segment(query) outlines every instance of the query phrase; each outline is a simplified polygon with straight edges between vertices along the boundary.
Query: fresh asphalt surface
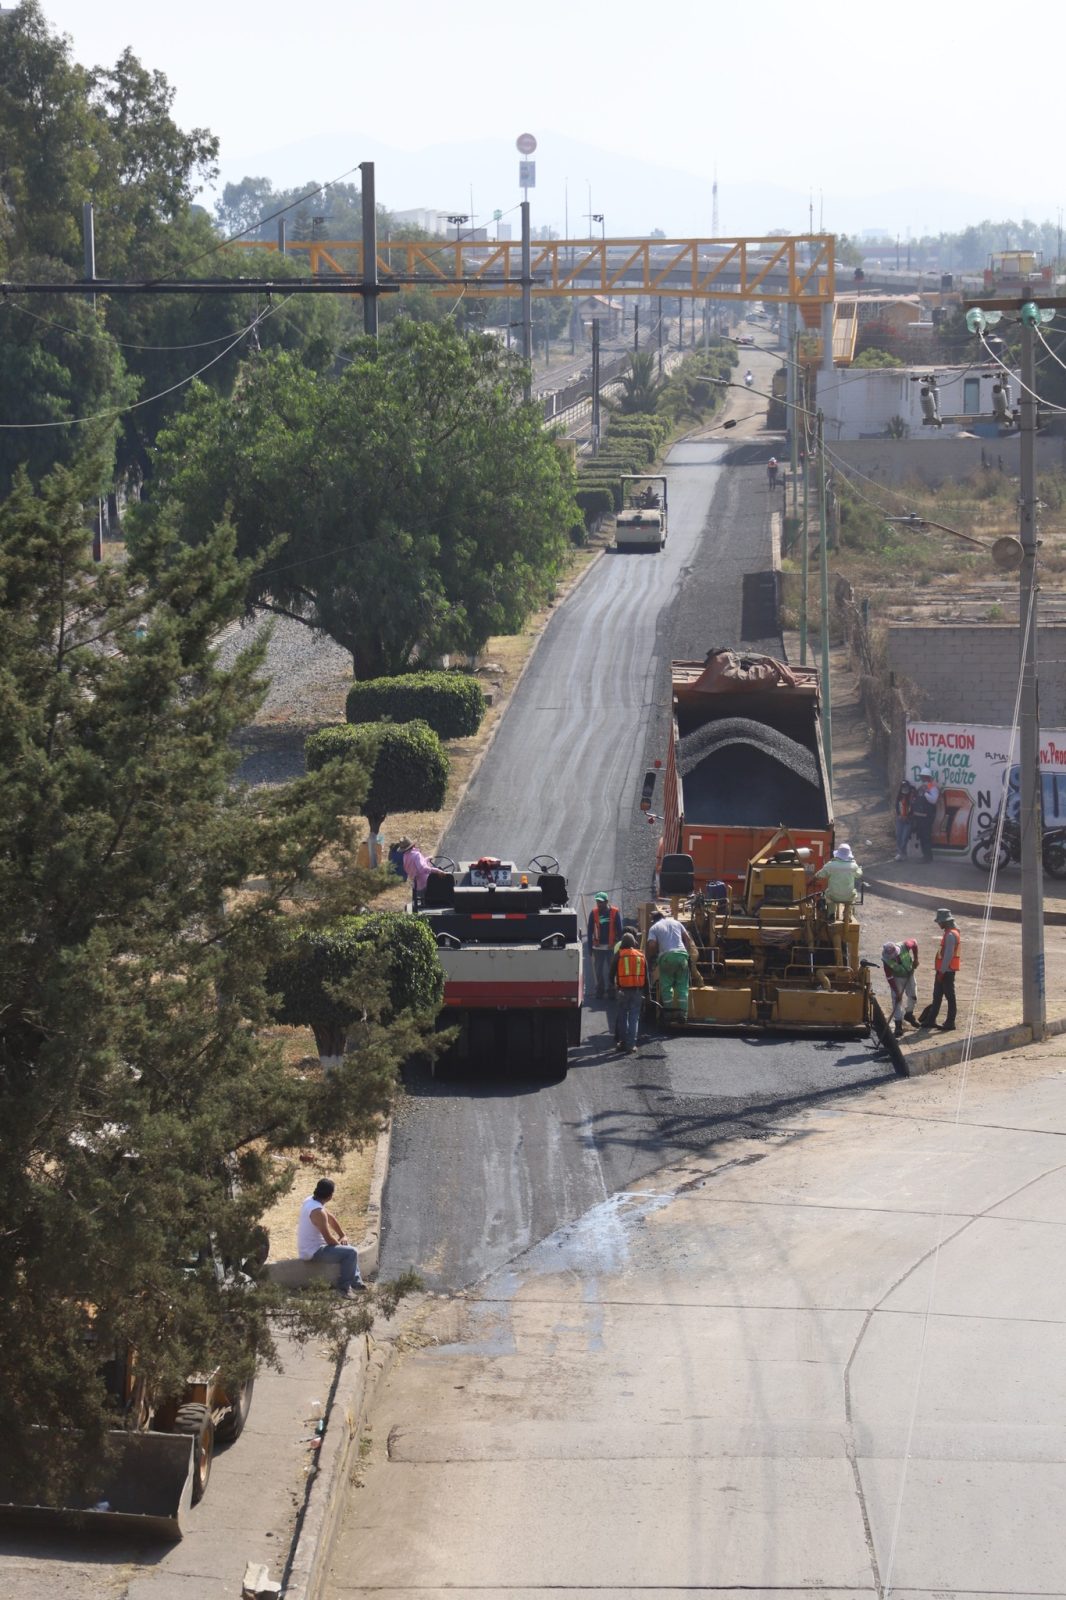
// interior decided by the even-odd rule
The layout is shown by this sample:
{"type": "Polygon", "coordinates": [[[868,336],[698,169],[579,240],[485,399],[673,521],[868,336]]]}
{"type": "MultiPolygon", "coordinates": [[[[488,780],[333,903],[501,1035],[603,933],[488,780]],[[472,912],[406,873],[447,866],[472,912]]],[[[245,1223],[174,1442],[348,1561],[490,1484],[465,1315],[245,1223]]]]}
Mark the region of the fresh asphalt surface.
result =
{"type": "MultiPolygon", "coordinates": [[[[605,555],[553,617],[500,725],[496,739],[457,812],[441,850],[456,860],[489,853],[525,863],[537,853],[557,856],[585,920],[595,891],[606,888],[628,914],[650,890],[657,833],[638,811],[641,777],[654,758],[666,756],[670,660],[701,657],[715,644],[780,651],[773,592],[770,511],[764,465],[771,448],[756,443],[692,441],[676,446],[668,461],[669,539],[662,554],[605,555]]],[[[395,1122],[383,1212],[382,1277],[414,1265],[429,1287],[455,1289],[470,1284],[615,1192],[684,1153],[703,1149],[720,1137],[764,1131],[799,1105],[892,1075],[891,1064],[868,1042],[693,1036],[646,1039],[633,1058],[615,1054],[606,1007],[593,1001],[584,1012],[584,1040],[563,1083],[548,1087],[496,1073],[439,1079],[413,1074],[395,1122]]]]}

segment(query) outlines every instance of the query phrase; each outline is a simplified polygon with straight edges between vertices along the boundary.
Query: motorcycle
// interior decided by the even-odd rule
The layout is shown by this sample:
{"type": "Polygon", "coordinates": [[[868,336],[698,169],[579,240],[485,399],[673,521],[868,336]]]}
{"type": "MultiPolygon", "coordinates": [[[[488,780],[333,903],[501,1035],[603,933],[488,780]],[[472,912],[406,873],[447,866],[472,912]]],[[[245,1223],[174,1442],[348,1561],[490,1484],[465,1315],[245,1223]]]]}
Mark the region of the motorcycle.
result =
{"type": "MultiPolygon", "coordinates": [[[[1066,878],[1066,827],[1044,828],[1042,839],[1042,857],[1044,870],[1053,878],[1066,878]]],[[[1001,869],[1012,863],[1021,863],[1021,831],[1018,821],[1005,817],[1000,835],[997,867],[1001,869]]],[[[995,855],[998,823],[994,823],[982,832],[971,851],[971,863],[981,871],[991,872],[995,855]]]]}

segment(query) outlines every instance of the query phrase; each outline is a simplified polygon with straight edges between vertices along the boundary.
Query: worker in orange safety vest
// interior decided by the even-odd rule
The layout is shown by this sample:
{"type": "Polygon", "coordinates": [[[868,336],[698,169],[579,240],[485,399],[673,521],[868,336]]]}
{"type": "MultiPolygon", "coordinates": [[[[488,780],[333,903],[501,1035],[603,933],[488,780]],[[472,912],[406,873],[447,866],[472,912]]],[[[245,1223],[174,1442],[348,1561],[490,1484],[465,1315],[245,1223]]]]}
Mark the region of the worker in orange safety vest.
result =
{"type": "Polygon", "coordinates": [[[939,1025],[939,1031],[954,1031],[956,1027],[956,1005],[955,980],[961,964],[961,936],[949,908],[941,907],[935,912],[935,920],[942,933],[940,945],[935,958],[935,976],[932,1000],[920,1015],[919,1022],[922,1027],[938,1026],[936,1021],[942,1000],[948,1002],[945,1022],[939,1025]]]}
{"type": "Polygon", "coordinates": [[[647,978],[647,961],[632,932],[625,932],[611,963],[611,980],[617,986],[618,1006],[614,1030],[617,1051],[631,1055],[636,1050],[639,1026],[647,978]]]}

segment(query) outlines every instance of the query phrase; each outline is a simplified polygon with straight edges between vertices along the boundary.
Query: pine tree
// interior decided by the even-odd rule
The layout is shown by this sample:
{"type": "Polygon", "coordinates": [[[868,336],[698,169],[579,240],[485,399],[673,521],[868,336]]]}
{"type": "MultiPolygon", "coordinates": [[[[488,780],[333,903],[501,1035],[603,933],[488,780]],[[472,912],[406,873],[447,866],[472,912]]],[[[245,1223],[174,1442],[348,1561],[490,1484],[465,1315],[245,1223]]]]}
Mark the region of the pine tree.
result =
{"type": "MultiPolygon", "coordinates": [[[[362,1007],[344,1064],[330,1075],[295,1076],[270,1036],[276,1003],[267,981],[295,914],[305,930],[357,909],[376,881],[354,869],[353,839],[341,812],[353,809],[353,767],[335,763],[276,792],[249,791],[234,782],[234,733],[252,718],[264,692],[262,644],[222,668],[212,641],[242,611],[249,577],[225,525],[193,548],[158,526],[123,566],[91,566],[82,507],[87,484],[59,470],[35,493],[24,476],[0,510],[0,905],[0,1424],[11,1469],[27,1483],[98,1451],[109,1415],[98,1368],[122,1340],[136,1347],[139,1371],[155,1394],[180,1390],[187,1372],[218,1364],[239,1377],[272,1354],[271,1289],[233,1270],[252,1256],[256,1223],[280,1186],[269,1152],[312,1137],[332,1154],[371,1134],[388,1104],[399,1062],[420,1045],[431,1021],[389,1009],[385,963],[370,950],[355,980],[362,1007]],[[66,1432],[30,1433],[31,1423],[65,1425],[66,1432]],[[220,1284],[214,1262],[231,1267],[220,1284]]],[[[337,1296],[306,1296],[289,1316],[305,1329],[328,1324],[337,1296]]]]}

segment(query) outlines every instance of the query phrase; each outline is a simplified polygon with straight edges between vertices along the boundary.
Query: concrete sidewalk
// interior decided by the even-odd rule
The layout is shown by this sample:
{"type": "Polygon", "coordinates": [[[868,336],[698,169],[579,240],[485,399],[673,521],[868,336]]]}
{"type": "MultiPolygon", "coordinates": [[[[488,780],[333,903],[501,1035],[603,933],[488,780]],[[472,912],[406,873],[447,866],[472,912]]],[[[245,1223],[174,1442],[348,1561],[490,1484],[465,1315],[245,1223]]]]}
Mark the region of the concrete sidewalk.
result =
{"type": "Polygon", "coordinates": [[[562,1598],[592,1589],[622,1596],[730,1588],[787,1595],[814,1588],[854,1596],[898,1590],[1045,1596],[1066,1594],[1060,1525],[1066,1477],[1066,1053],[1055,1043],[962,1069],[872,1088],[784,1122],[765,1139],[727,1145],[611,1199],[435,1315],[436,1347],[412,1350],[396,1362],[372,1412],[374,1445],[364,1484],[352,1494],[328,1589],[334,1599],[359,1593],[530,1597],[549,1587],[562,1598]]]}

